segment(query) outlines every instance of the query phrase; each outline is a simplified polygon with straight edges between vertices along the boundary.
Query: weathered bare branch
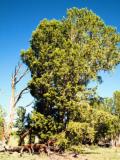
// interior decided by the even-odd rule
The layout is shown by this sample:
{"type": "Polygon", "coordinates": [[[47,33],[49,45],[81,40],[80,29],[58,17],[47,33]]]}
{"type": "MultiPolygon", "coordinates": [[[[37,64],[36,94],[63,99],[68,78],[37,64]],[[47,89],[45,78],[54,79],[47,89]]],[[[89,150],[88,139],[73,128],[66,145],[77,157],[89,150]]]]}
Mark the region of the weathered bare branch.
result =
{"type": "Polygon", "coordinates": [[[15,85],[20,82],[21,79],[27,74],[29,70],[27,68],[22,75],[15,81],[15,85]]]}
{"type": "Polygon", "coordinates": [[[18,75],[19,72],[21,67],[22,67],[22,63],[18,62],[18,65],[15,67],[14,78],[18,75]]]}

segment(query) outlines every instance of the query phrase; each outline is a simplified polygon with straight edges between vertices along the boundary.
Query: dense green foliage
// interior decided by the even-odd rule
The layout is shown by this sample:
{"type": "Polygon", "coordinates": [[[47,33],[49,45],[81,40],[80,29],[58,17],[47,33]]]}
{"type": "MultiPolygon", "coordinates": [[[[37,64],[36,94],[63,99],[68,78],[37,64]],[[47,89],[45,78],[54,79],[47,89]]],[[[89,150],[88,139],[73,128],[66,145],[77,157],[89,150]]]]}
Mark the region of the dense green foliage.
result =
{"type": "Polygon", "coordinates": [[[56,133],[57,128],[56,123],[55,123],[53,118],[50,116],[47,117],[47,118],[42,114],[38,112],[33,112],[31,118],[31,125],[34,135],[37,135],[39,137],[40,141],[44,142],[44,140],[48,140],[50,136],[51,138],[52,134],[56,133]]]}
{"type": "Polygon", "coordinates": [[[71,144],[75,145],[82,144],[92,144],[92,143],[94,140],[95,132],[94,128],[90,127],[90,124],[86,123],[74,122],[69,122],[67,129],[67,133],[66,134],[68,138],[71,142],[71,144]]]}
{"type": "Polygon", "coordinates": [[[46,19],[41,22],[33,33],[30,43],[30,48],[26,51],[22,51],[21,56],[23,61],[28,67],[31,73],[32,78],[28,85],[30,89],[31,94],[35,97],[36,101],[32,115],[32,122],[31,126],[34,128],[35,134],[39,135],[40,139],[45,140],[50,136],[63,132],[65,132],[65,138],[69,141],[73,140],[72,144],[83,143],[92,143],[99,140],[107,135],[111,135],[114,131],[114,125],[117,119],[110,111],[104,109],[106,105],[101,103],[97,98],[95,100],[95,90],[87,87],[87,86],[91,80],[101,81],[102,79],[99,74],[100,71],[109,71],[115,68],[115,67],[120,61],[120,50],[118,45],[120,41],[120,37],[115,28],[108,26],[97,16],[93,12],[86,9],[80,9],[75,8],[67,10],[67,16],[61,20],[48,20],[46,19]]]}

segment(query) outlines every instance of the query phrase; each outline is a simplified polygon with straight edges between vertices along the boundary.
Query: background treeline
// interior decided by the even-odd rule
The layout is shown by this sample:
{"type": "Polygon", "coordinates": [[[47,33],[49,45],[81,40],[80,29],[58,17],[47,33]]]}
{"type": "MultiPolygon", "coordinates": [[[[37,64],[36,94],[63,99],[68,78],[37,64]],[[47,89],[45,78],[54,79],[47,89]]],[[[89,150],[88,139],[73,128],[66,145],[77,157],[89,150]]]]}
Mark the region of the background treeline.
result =
{"type": "Polygon", "coordinates": [[[3,110],[2,106],[0,106],[0,139],[1,141],[4,136],[4,132],[5,128],[4,129],[5,123],[5,112],[3,110]]]}
{"type": "Polygon", "coordinates": [[[110,139],[115,138],[119,133],[120,109],[119,104],[120,92],[115,92],[113,98],[109,99],[105,99],[97,96],[96,91],[97,87],[88,87],[88,85],[92,80],[102,84],[102,78],[100,75],[100,70],[105,72],[113,70],[120,62],[120,47],[119,49],[120,36],[117,32],[116,28],[107,25],[97,16],[91,11],[87,9],[82,9],[72,8],[67,11],[67,15],[61,20],[50,20],[44,19],[32,34],[32,36],[29,49],[21,52],[21,58],[28,68],[31,74],[31,79],[28,84],[31,94],[35,99],[32,113],[26,115],[26,109],[22,107],[19,107],[18,112],[18,118],[15,125],[19,128],[17,133],[20,137],[20,141],[21,143],[24,134],[29,131],[30,142],[34,141],[34,137],[36,134],[39,138],[40,142],[46,142],[51,137],[57,137],[59,145],[65,148],[73,145],[86,144],[97,144],[102,140],[110,141],[110,139]]]}

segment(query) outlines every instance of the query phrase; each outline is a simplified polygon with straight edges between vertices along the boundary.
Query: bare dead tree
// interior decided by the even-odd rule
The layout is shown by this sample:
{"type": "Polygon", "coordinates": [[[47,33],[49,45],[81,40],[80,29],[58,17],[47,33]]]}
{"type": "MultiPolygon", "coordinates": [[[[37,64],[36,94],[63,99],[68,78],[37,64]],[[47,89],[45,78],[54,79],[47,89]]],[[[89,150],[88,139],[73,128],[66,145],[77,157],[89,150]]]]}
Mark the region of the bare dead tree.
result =
{"type": "Polygon", "coordinates": [[[10,112],[10,117],[7,134],[7,139],[8,143],[9,143],[12,130],[13,126],[15,111],[16,106],[20,99],[21,99],[22,95],[27,93],[28,91],[28,86],[27,86],[20,91],[16,97],[16,87],[21,80],[25,77],[28,72],[28,69],[25,69],[21,74],[21,69],[22,71],[23,67],[22,63],[19,62],[17,66],[16,66],[13,75],[12,73],[11,82],[11,97],[10,112]]]}

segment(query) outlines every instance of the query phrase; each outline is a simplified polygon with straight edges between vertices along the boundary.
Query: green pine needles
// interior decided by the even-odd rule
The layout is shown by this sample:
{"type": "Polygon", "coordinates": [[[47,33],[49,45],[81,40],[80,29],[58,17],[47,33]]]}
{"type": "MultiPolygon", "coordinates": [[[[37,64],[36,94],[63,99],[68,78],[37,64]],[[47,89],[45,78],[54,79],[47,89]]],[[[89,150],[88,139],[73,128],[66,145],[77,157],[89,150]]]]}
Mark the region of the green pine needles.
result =
{"type": "MultiPolygon", "coordinates": [[[[33,120],[31,125],[34,129],[35,133],[38,133],[40,139],[44,140],[57,133],[66,132],[65,138],[69,140],[73,139],[75,145],[79,139],[81,143],[93,143],[95,138],[96,142],[97,142],[99,138],[104,137],[108,134],[110,135],[114,132],[109,130],[114,128],[114,121],[116,121],[116,117],[110,113],[102,110],[101,112],[96,109],[95,105],[93,106],[94,93],[92,89],[88,89],[87,86],[91,80],[99,80],[100,78],[98,74],[101,71],[109,71],[115,68],[115,67],[120,61],[120,49],[118,45],[120,41],[120,35],[114,27],[108,26],[94,13],[86,8],[82,9],[72,8],[67,11],[67,16],[61,20],[48,20],[46,19],[42,20],[36,29],[32,34],[32,36],[29,49],[21,52],[21,56],[23,61],[27,66],[31,73],[31,80],[28,85],[31,93],[34,98],[35,96],[36,102],[34,107],[34,111],[31,116],[33,120]],[[100,114],[102,115],[111,116],[110,123],[104,121],[104,118],[101,123],[104,133],[98,135],[99,128],[97,125],[100,114]],[[70,125],[72,125],[72,129],[70,129],[70,125]],[[75,141],[75,136],[78,136],[75,141]],[[86,132],[86,135],[83,133],[86,132]]],[[[96,105],[100,105],[97,102],[96,105]]]]}

